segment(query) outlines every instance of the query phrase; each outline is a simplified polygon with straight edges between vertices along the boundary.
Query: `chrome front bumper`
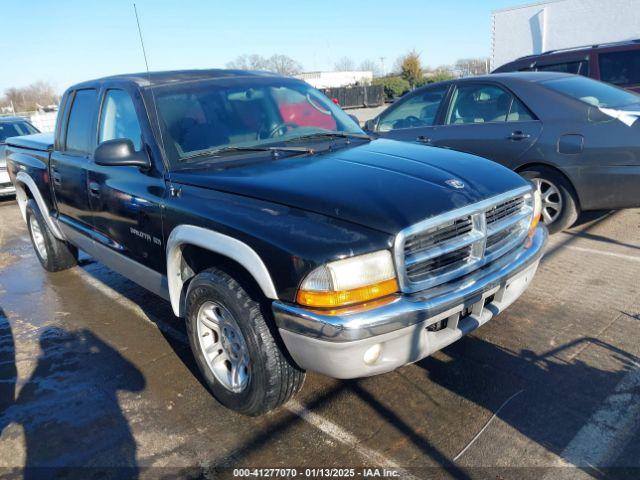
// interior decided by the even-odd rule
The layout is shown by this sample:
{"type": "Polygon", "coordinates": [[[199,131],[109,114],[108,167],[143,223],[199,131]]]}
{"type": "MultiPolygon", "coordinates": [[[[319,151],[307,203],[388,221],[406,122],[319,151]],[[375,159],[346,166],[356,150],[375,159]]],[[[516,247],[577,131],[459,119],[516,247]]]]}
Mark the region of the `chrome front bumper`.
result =
{"type": "Polygon", "coordinates": [[[372,309],[341,315],[330,315],[275,300],[272,306],[279,331],[290,354],[300,367],[336,378],[353,378],[383,373],[419,360],[447,346],[491,319],[506,308],[518,298],[530,283],[536,271],[548,235],[545,226],[537,229],[531,241],[488,265],[456,281],[409,295],[399,295],[388,303],[372,309]],[[448,326],[437,331],[430,331],[426,328],[445,319],[448,326]],[[365,353],[371,361],[371,348],[381,351],[375,361],[365,362],[365,353]]]}

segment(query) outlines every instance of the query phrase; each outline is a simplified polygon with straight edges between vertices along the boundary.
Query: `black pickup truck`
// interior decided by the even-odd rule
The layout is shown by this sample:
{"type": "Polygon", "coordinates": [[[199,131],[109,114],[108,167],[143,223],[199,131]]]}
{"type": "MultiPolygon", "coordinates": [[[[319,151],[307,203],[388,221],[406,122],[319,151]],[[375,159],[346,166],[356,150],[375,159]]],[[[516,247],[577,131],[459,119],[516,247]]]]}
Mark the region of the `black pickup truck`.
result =
{"type": "Polygon", "coordinates": [[[519,297],[534,276],[548,234],[539,224],[540,201],[531,184],[506,168],[472,155],[388,140],[372,140],[337,105],[302,81],[259,72],[208,70],[114,76],[72,86],[63,96],[54,139],[44,134],[10,138],[7,142],[8,170],[36,252],[44,268],[53,272],[75,266],[79,249],[169,301],[176,316],[185,318],[191,347],[204,378],[216,398],[230,408],[250,415],[262,414],[291,398],[301,388],[307,368],[339,379],[381,374],[428,356],[490,320],[519,297]]]}

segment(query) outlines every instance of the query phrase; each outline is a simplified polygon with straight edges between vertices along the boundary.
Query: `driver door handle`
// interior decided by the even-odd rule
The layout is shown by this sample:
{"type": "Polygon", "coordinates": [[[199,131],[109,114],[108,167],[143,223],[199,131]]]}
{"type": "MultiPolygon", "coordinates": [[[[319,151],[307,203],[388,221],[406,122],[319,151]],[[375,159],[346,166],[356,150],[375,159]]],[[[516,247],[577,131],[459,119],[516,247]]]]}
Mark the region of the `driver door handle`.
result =
{"type": "Polygon", "coordinates": [[[519,141],[520,140],[524,140],[529,138],[532,136],[529,134],[527,134],[521,131],[513,131],[507,139],[519,141]]]}
{"type": "Polygon", "coordinates": [[[430,144],[432,143],[432,139],[423,135],[416,137],[416,140],[421,143],[430,144]]]}
{"type": "Polygon", "coordinates": [[[60,186],[62,183],[62,177],[59,172],[54,169],[52,169],[52,178],[55,185],[60,186]]]}

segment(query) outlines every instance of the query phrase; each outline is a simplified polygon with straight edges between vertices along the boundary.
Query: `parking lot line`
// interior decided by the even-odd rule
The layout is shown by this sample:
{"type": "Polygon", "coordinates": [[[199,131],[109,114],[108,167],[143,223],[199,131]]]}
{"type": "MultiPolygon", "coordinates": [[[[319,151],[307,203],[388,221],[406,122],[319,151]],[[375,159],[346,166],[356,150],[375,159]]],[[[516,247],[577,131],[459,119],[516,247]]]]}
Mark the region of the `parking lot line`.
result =
{"type": "Polygon", "coordinates": [[[473,438],[453,459],[454,462],[458,460],[475,442],[488,427],[496,417],[501,410],[513,399],[525,390],[523,388],[512,395],[506,400],[503,403],[494,413],[491,417],[480,430],[473,438]]]}
{"type": "Polygon", "coordinates": [[[355,450],[361,456],[377,467],[393,469],[403,478],[417,479],[412,475],[403,469],[394,461],[388,458],[376,451],[363,446],[359,440],[352,434],[345,430],[341,427],[322,416],[310,411],[294,399],[285,405],[288,410],[304,420],[335,440],[355,450]]]}
{"type": "Polygon", "coordinates": [[[628,372],[616,386],[612,394],[608,396],[597,410],[566,447],[562,452],[557,466],[598,467],[606,467],[626,446],[640,426],[640,365],[635,364],[632,370],[628,372]]]}
{"type": "Polygon", "coordinates": [[[570,245],[565,245],[563,248],[580,252],[596,254],[614,257],[633,261],[640,262],[640,256],[636,256],[604,251],[600,250],[581,247],[570,245]]]}

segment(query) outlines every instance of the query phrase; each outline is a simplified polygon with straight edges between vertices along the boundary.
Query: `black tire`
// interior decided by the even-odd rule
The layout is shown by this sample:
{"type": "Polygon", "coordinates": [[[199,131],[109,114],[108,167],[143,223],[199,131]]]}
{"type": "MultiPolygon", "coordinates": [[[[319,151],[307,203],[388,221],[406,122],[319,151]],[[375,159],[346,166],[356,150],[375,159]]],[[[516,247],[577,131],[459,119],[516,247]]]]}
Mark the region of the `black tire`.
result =
{"type": "Polygon", "coordinates": [[[77,265],[78,257],[78,251],[76,247],[64,241],[58,239],[53,235],[35,201],[32,199],[27,202],[26,209],[26,216],[27,226],[34,250],[38,259],[45,270],[52,272],[56,272],[68,269],[77,265]],[[44,256],[40,251],[34,238],[34,232],[32,228],[32,219],[36,222],[42,236],[43,244],[44,256]]]}
{"type": "Polygon", "coordinates": [[[271,330],[274,322],[268,323],[265,318],[268,313],[266,307],[264,314],[262,308],[266,304],[250,296],[240,283],[228,274],[220,270],[212,268],[204,271],[195,276],[190,283],[187,293],[187,329],[190,345],[199,368],[209,389],[217,400],[226,407],[243,414],[253,416],[261,415],[282,405],[301,389],[305,378],[305,372],[295,365],[286,352],[284,346],[279,346],[280,340],[276,332],[271,330]],[[221,383],[208,365],[198,337],[198,315],[205,302],[214,302],[225,307],[233,317],[243,336],[250,362],[250,374],[247,386],[239,393],[234,392],[221,383]]]}
{"type": "Polygon", "coordinates": [[[539,179],[543,181],[543,185],[552,184],[557,190],[561,199],[561,207],[556,217],[552,222],[548,223],[542,219],[551,234],[559,232],[571,227],[576,221],[579,215],[580,210],[573,186],[571,184],[564,175],[552,168],[543,166],[535,166],[519,172],[524,177],[532,181],[539,179]]]}

